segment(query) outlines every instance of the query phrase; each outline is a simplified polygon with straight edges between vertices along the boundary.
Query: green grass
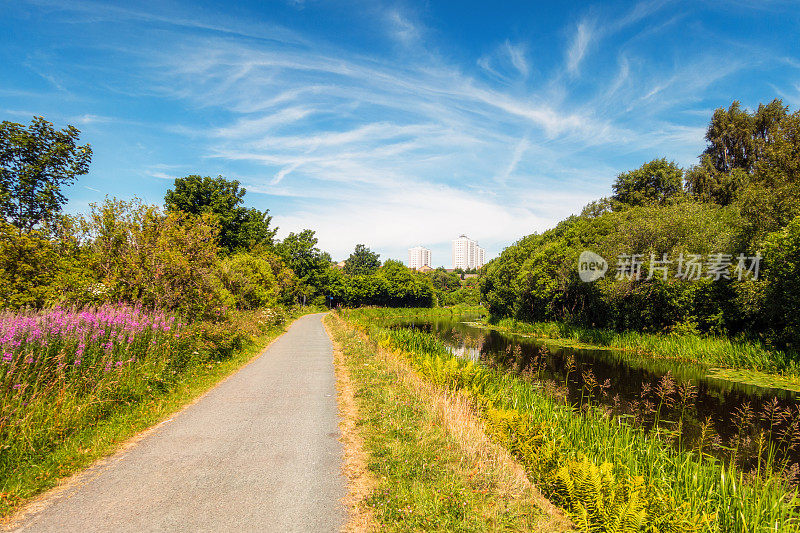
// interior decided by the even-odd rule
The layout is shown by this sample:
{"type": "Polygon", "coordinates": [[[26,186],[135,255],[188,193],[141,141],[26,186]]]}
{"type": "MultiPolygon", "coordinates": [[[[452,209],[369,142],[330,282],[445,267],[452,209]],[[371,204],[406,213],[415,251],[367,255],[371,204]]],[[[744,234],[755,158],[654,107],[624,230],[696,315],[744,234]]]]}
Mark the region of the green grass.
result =
{"type": "Polygon", "coordinates": [[[345,328],[337,321],[330,321],[335,340],[342,349],[346,367],[355,386],[355,395],[360,417],[359,429],[369,458],[368,467],[379,481],[366,502],[372,509],[381,531],[514,531],[529,530],[537,521],[542,511],[525,503],[525,499],[498,495],[491,473],[474,470],[464,457],[459,444],[438,423],[430,405],[406,384],[375,355],[375,346],[367,343],[351,329],[345,328]]]}
{"type": "MultiPolygon", "coordinates": [[[[12,456],[8,453],[13,444],[6,444],[3,475],[0,481],[0,516],[7,517],[33,497],[55,486],[58,481],[87,467],[96,460],[112,453],[129,438],[166,418],[250,361],[269,342],[285,331],[292,320],[313,310],[307,307],[304,311],[295,311],[288,316],[285,324],[265,327],[255,336],[248,338],[243,347],[233,352],[229,357],[219,360],[211,359],[197,362],[185,368],[166,388],[154,388],[138,401],[118,404],[103,417],[65,435],[61,441],[38,453],[12,456]]],[[[228,326],[235,327],[235,321],[228,326]]]]}
{"type": "Polygon", "coordinates": [[[502,330],[530,335],[534,337],[571,341],[584,347],[604,347],[624,350],[661,358],[668,358],[706,365],[707,367],[742,368],[759,371],[797,373],[798,369],[795,359],[785,352],[772,349],[758,342],[734,340],[726,337],[691,334],[651,334],[628,331],[624,332],[592,328],[585,328],[558,322],[547,322],[527,323],[515,319],[503,318],[491,327],[502,330]]]}
{"type": "Polygon", "coordinates": [[[725,466],[709,457],[702,449],[680,450],[670,445],[655,432],[647,433],[626,423],[624,418],[611,416],[597,408],[581,413],[547,395],[535,383],[454,357],[434,335],[415,330],[382,328],[369,317],[356,311],[345,315],[372,337],[403,351],[425,377],[438,385],[468,392],[483,409],[498,442],[506,446],[524,464],[529,475],[546,495],[565,508],[577,522],[587,517],[595,531],[612,531],[611,517],[602,513],[614,507],[609,503],[598,504],[598,489],[604,494],[615,494],[634,511],[644,513],[647,530],[703,531],[718,532],[800,531],[800,515],[797,492],[781,476],[773,474],[769,459],[769,437],[764,442],[764,467],[756,475],[745,475],[733,466],[725,466]],[[601,476],[604,464],[608,464],[610,478],[601,476]],[[636,498],[631,495],[629,487],[639,487],[636,498]],[[562,478],[573,483],[556,482],[562,478]]]}
{"type": "Polygon", "coordinates": [[[564,347],[584,349],[605,349],[619,351],[615,355],[636,366],[648,367],[649,360],[680,375],[689,365],[701,375],[754,386],[800,391],[800,367],[794,354],[772,349],[759,342],[732,339],[727,337],[690,334],[651,334],[628,331],[624,332],[580,327],[558,322],[527,323],[514,319],[506,318],[485,326],[504,332],[525,335],[564,347]]]}

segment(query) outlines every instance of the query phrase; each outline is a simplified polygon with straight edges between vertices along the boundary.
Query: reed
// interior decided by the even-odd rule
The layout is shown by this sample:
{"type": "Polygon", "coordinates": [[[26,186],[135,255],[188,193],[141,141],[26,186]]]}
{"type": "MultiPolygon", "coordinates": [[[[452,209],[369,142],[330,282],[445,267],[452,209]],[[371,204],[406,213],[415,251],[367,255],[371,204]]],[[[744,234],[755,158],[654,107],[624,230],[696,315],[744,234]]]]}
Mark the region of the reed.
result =
{"type": "Polygon", "coordinates": [[[773,349],[759,342],[712,335],[682,334],[657,334],[628,331],[622,332],[602,329],[586,328],[561,322],[544,322],[530,323],[504,317],[491,327],[541,338],[563,340],[589,347],[607,347],[628,352],[634,356],[644,356],[689,362],[709,367],[744,369],[798,376],[800,371],[796,354],[773,349]]]}
{"type": "MultiPolygon", "coordinates": [[[[370,313],[346,312],[347,318],[371,336],[408,357],[423,376],[440,386],[467,392],[481,408],[494,431],[492,437],[511,450],[543,492],[561,505],[581,524],[594,531],[611,531],[620,524],[634,524],[640,515],[643,529],[683,531],[800,531],[800,514],[797,490],[769,464],[774,458],[768,435],[764,436],[760,458],[764,466],[751,475],[738,471],[735,462],[724,464],[708,456],[703,449],[687,450],[670,445],[656,432],[649,432],[593,406],[577,414],[572,407],[549,396],[536,384],[514,375],[455,357],[435,335],[423,331],[382,327],[370,313]],[[611,500],[598,505],[598,492],[588,491],[588,487],[606,487],[606,494],[619,494],[625,504],[622,508],[611,500]],[[623,486],[640,488],[623,491],[623,486]],[[600,484],[586,483],[596,478],[600,484]],[[571,482],[576,490],[568,491],[571,482]]],[[[662,403],[681,395],[667,379],[661,386],[662,403]]],[[[683,396],[690,396],[693,391],[683,391],[683,396]]]]}

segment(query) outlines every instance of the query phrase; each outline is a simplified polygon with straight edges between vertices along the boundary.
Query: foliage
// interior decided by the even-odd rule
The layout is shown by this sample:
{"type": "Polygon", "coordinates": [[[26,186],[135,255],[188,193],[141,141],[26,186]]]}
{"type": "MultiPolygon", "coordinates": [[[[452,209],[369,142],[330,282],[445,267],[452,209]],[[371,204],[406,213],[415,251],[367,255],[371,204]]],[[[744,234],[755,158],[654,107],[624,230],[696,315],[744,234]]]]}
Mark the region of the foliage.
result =
{"type": "Polygon", "coordinates": [[[381,265],[379,258],[379,254],[373,252],[363,244],[357,244],[354,251],[345,262],[344,273],[348,275],[369,275],[374,273],[381,265]]]}
{"type": "Polygon", "coordinates": [[[418,273],[406,267],[403,263],[393,260],[387,260],[384,265],[373,274],[348,276],[342,275],[335,271],[331,272],[329,289],[335,305],[342,305],[350,307],[356,307],[366,305],[381,305],[395,307],[431,307],[434,302],[434,291],[429,279],[426,275],[418,273]]]}
{"type": "Polygon", "coordinates": [[[306,229],[297,234],[292,232],[274,247],[277,253],[295,274],[300,282],[299,293],[307,298],[319,295],[324,295],[328,288],[331,265],[331,260],[329,254],[320,250],[317,246],[318,240],[315,235],[314,231],[306,229]]]}
{"type": "Polygon", "coordinates": [[[92,154],[90,145],[77,145],[80,132],[71,125],[62,130],[57,130],[42,117],[34,117],[29,127],[16,123],[4,121],[0,125],[0,216],[23,232],[29,232],[42,223],[53,220],[66,202],[60,187],[70,184],[79,176],[87,173],[92,154]]]}
{"type": "Polygon", "coordinates": [[[271,263],[265,257],[244,253],[239,253],[220,259],[220,275],[225,288],[234,296],[237,309],[253,309],[274,306],[277,302],[277,295],[278,289],[273,272],[271,263]]]}
{"type": "Polygon", "coordinates": [[[767,236],[764,246],[764,271],[769,281],[766,291],[766,299],[769,304],[766,311],[766,323],[774,332],[774,336],[780,344],[800,352],[800,281],[800,216],[798,216],[783,229],[767,236]]]}
{"type": "Polygon", "coordinates": [[[588,204],[580,216],[567,218],[550,231],[522,238],[485,267],[481,282],[481,298],[495,318],[511,317],[532,321],[566,321],[580,326],[651,332],[668,332],[685,328],[701,334],[751,336],[793,350],[800,344],[800,331],[792,321],[792,270],[790,256],[779,252],[778,241],[791,249],[790,224],[800,213],[800,110],[791,114],[779,99],[748,113],[736,101],[727,109],[716,109],[706,132],[707,145],[698,165],[687,170],[685,192],[680,185],[681,169],[663,159],[651,161],[639,169],[619,175],[614,187],[614,196],[588,204]],[[723,278],[676,279],[678,259],[695,253],[705,258],[720,253],[730,256],[732,264],[723,278]],[[592,283],[581,282],[575,265],[584,250],[594,251],[609,262],[605,277],[592,283]],[[764,267],[758,280],[738,275],[734,269],[740,254],[752,258],[760,251],[772,268],[764,267]],[[638,256],[642,269],[638,280],[617,275],[618,260],[638,256]],[[648,273],[648,263],[663,260],[665,255],[672,269],[665,278],[662,272],[648,273]],[[776,259],[770,262],[765,257],[771,253],[776,259]],[[787,268],[774,266],[783,260],[787,268]]]}
{"type": "Polygon", "coordinates": [[[456,272],[447,272],[447,270],[442,267],[438,267],[438,268],[427,274],[431,280],[432,285],[437,291],[452,292],[460,288],[461,286],[461,278],[456,272]]]}
{"type": "Polygon", "coordinates": [[[684,200],[667,206],[641,206],[591,217],[572,217],[542,235],[529,236],[507,249],[487,266],[480,283],[483,299],[495,317],[511,316],[529,320],[572,320],[584,325],[622,329],[665,330],[691,317],[706,331],[717,330],[737,320],[735,309],[729,305],[731,285],[707,280],[688,282],[656,275],[649,279],[645,268],[640,281],[616,280],[614,260],[621,254],[638,254],[646,263],[652,255],[660,260],[665,253],[674,260],[682,253],[707,253],[733,248],[739,224],[734,209],[684,200]],[[592,284],[583,283],[578,276],[576,264],[581,251],[589,249],[611,261],[606,277],[592,284]]]}
{"type": "Polygon", "coordinates": [[[272,217],[268,215],[268,210],[262,212],[252,208],[246,208],[241,205],[246,191],[236,180],[228,180],[220,176],[216,178],[192,175],[175,179],[174,188],[167,191],[165,198],[167,210],[171,212],[183,212],[193,215],[212,214],[217,217],[219,228],[219,245],[229,252],[246,249],[265,244],[271,244],[277,230],[269,227],[272,217]]]}
{"type": "Polygon", "coordinates": [[[612,198],[615,202],[629,206],[637,206],[655,204],[663,204],[682,191],[683,171],[673,162],[668,162],[663,158],[648,162],[638,169],[620,174],[613,185],[614,194],[612,198]]]}
{"type": "Polygon", "coordinates": [[[40,307],[54,298],[53,284],[56,274],[59,257],[51,242],[38,231],[34,230],[28,233],[20,233],[18,229],[0,221],[0,304],[3,308],[40,307]]]}
{"type": "Polygon", "coordinates": [[[217,316],[233,303],[233,298],[222,285],[217,274],[217,243],[218,227],[215,217],[209,213],[197,216],[179,212],[171,212],[163,215],[154,207],[143,204],[139,201],[106,200],[102,205],[92,205],[90,215],[81,221],[81,229],[88,242],[89,254],[89,268],[97,273],[99,286],[93,289],[107,293],[107,301],[124,301],[153,307],[171,309],[191,318],[217,316]]]}

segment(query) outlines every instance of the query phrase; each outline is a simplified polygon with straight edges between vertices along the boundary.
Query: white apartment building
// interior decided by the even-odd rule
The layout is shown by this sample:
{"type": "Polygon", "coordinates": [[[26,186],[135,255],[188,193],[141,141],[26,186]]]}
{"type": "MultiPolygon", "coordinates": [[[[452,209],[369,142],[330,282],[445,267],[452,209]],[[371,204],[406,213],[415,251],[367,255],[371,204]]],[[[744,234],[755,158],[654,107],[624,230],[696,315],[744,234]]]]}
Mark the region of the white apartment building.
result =
{"type": "Polygon", "coordinates": [[[431,267],[431,251],[428,249],[421,246],[417,246],[409,249],[409,259],[408,264],[411,269],[419,269],[424,266],[431,267]]]}
{"type": "Polygon", "coordinates": [[[453,268],[472,269],[481,268],[485,263],[485,251],[479,246],[475,240],[469,239],[466,235],[462,235],[453,241],[453,268]]]}

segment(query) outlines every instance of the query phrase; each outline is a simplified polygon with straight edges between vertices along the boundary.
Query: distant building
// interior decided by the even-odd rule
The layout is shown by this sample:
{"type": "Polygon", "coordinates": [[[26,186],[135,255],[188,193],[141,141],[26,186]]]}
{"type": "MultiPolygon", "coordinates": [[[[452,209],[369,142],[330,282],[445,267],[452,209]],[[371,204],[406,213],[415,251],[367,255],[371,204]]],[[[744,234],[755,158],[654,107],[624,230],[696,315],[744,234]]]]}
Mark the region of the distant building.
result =
{"type": "Polygon", "coordinates": [[[465,235],[462,234],[459,238],[454,240],[452,248],[453,260],[453,268],[470,269],[474,269],[481,268],[485,263],[485,250],[480,247],[475,240],[470,239],[465,235]]]}
{"type": "Polygon", "coordinates": [[[418,270],[425,266],[430,267],[431,263],[431,251],[428,249],[421,246],[416,246],[416,247],[409,249],[409,259],[408,264],[410,268],[418,270]]]}
{"type": "Polygon", "coordinates": [[[339,269],[343,269],[346,265],[346,261],[341,261],[338,263],[336,263],[335,267],[339,269]]]}
{"type": "Polygon", "coordinates": [[[432,272],[434,269],[431,267],[427,265],[423,265],[417,269],[418,271],[423,273],[432,272]]]}

